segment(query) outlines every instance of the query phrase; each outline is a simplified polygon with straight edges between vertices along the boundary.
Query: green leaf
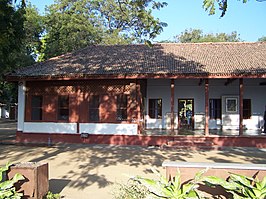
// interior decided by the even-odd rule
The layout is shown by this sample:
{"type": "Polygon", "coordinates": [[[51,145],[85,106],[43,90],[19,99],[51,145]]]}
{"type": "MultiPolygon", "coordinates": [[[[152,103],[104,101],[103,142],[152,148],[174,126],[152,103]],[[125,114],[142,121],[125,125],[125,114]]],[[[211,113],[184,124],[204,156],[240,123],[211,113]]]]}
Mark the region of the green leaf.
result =
{"type": "Polygon", "coordinates": [[[225,180],[221,178],[214,176],[208,176],[204,177],[202,181],[207,182],[213,185],[219,185],[223,187],[228,190],[234,190],[238,188],[236,187],[238,187],[236,183],[232,182],[228,182],[225,180]]]}
{"type": "Polygon", "coordinates": [[[255,188],[251,185],[251,181],[255,181],[254,180],[253,178],[249,178],[249,177],[238,174],[230,173],[230,177],[229,179],[235,182],[238,182],[247,187],[252,189],[255,188]]]}
{"type": "Polygon", "coordinates": [[[24,176],[18,173],[16,173],[12,179],[13,182],[18,182],[19,180],[23,180],[26,178],[22,177],[24,176]]]}
{"type": "Polygon", "coordinates": [[[261,184],[262,188],[266,188],[266,175],[261,182],[261,184]]]}
{"type": "Polygon", "coordinates": [[[207,172],[208,170],[208,168],[201,170],[197,172],[194,178],[194,182],[195,180],[197,182],[202,180],[203,176],[203,174],[207,172]]]}
{"type": "Polygon", "coordinates": [[[20,174],[15,174],[13,178],[10,180],[5,181],[1,183],[0,184],[0,189],[3,190],[8,189],[14,186],[14,184],[20,180],[22,180],[25,178],[20,174]]]}

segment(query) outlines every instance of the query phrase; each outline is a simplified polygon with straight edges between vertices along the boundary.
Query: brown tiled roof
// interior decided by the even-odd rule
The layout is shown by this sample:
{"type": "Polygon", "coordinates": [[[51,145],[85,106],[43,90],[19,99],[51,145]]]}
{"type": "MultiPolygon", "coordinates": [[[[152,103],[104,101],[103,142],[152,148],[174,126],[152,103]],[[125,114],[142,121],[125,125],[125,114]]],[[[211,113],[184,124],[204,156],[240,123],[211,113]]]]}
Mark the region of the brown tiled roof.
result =
{"type": "Polygon", "coordinates": [[[44,77],[77,77],[105,75],[142,75],[146,76],[153,75],[179,75],[212,76],[226,76],[231,75],[236,76],[255,75],[266,75],[266,42],[246,43],[212,43],[164,44],[156,44],[152,47],[145,45],[105,45],[91,46],[75,52],[52,58],[44,62],[35,64],[18,70],[8,76],[26,78],[33,77],[37,78],[44,77]]]}

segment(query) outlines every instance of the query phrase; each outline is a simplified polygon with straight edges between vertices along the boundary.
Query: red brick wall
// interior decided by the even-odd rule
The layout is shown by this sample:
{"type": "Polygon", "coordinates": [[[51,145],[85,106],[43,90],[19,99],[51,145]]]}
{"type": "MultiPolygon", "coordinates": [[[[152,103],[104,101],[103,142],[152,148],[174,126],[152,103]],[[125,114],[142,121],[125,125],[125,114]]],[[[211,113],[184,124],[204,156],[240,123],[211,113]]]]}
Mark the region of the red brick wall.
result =
{"type": "Polygon", "coordinates": [[[99,110],[100,122],[120,123],[116,119],[116,95],[123,94],[128,95],[128,120],[122,122],[131,122],[133,118],[135,119],[140,119],[140,98],[141,93],[139,91],[141,86],[134,80],[90,80],[86,81],[41,81],[27,82],[25,119],[27,122],[31,121],[31,97],[34,95],[43,95],[43,110],[42,121],[47,122],[57,122],[58,96],[63,95],[69,95],[69,122],[89,122],[88,113],[88,104],[90,95],[100,95],[100,105],[99,110]]]}

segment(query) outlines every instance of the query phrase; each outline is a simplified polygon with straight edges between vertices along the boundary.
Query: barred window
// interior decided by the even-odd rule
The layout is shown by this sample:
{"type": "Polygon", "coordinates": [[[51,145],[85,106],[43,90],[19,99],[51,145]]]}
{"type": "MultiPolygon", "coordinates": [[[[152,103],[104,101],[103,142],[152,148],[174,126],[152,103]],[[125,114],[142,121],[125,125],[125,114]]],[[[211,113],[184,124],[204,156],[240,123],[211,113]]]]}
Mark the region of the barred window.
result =
{"type": "Polygon", "coordinates": [[[58,120],[68,120],[69,118],[69,96],[59,96],[58,99],[58,120]]]}
{"type": "Polygon", "coordinates": [[[116,119],[119,121],[127,120],[127,110],[128,100],[128,96],[126,95],[121,94],[123,95],[117,95],[117,110],[116,119]]]}
{"type": "Polygon", "coordinates": [[[162,99],[149,99],[149,116],[150,118],[161,119],[162,117],[162,99]]]}
{"type": "Polygon", "coordinates": [[[31,120],[42,120],[42,110],[43,96],[32,96],[31,103],[31,120]]]}
{"type": "Polygon", "coordinates": [[[243,99],[243,119],[250,119],[251,117],[251,99],[243,99]]]}
{"type": "Polygon", "coordinates": [[[221,119],[221,99],[210,99],[209,102],[209,115],[210,119],[221,119]]]}
{"type": "Polygon", "coordinates": [[[89,121],[98,122],[99,120],[99,111],[100,103],[100,99],[99,95],[94,95],[90,97],[89,104],[89,121]]]}

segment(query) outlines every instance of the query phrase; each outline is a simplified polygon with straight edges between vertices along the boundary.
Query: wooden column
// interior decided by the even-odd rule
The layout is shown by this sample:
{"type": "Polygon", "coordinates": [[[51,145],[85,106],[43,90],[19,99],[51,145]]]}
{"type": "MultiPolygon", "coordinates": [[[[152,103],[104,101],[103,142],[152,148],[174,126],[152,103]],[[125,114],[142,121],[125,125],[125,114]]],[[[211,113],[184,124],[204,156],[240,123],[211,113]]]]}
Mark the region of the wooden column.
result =
{"type": "Polygon", "coordinates": [[[170,133],[174,133],[174,79],[171,79],[171,130],[172,132],[170,133]]]}
{"type": "Polygon", "coordinates": [[[243,88],[243,78],[240,78],[239,81],[239,135],[242,136],[243,134],[243,91],[244,93],[243,88]]]}
{"type": "Polygon", "coordinates": [[[206,136],[209,135],[209,80],[207,79],[205,79],[205,134],[206,136]]]}
{"type": "Polygon", "coordinates": [[[142,134],[141,133],[143,129],[142,123],[143,124],[141,121],[142,116],[141,111],[142,98],[141,93],[141,89],[140,91],[141,87],[140,89],[141,86],[139,81],[136,81],[136,94],[137,110],[137,118],[138,130],[138,134],[142,134]]]}

